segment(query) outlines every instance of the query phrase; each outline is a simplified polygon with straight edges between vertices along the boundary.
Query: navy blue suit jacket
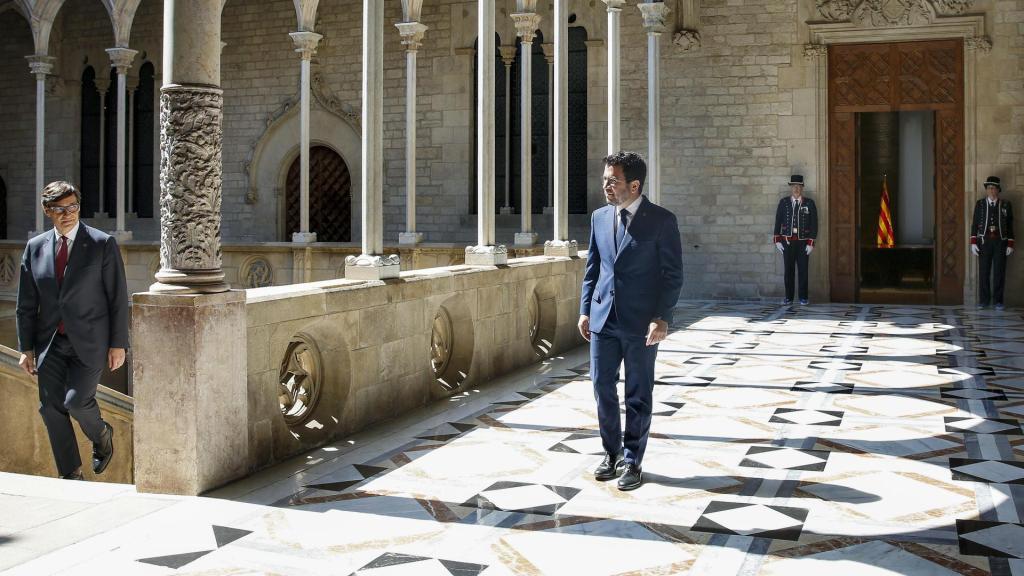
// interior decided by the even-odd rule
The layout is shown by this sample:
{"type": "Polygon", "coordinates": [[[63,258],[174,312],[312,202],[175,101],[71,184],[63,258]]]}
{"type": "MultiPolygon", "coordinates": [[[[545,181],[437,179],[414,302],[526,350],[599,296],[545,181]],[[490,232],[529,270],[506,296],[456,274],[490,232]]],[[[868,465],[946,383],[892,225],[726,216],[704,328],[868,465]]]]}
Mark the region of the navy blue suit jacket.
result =
{"type": "Polygon", "coordinates": [[[600,333],[614,305],[618,326],[627,333],[645,336],[652,321],[657,317],[670,323],[683,281],[681,240],[675,215],[644,197],[629,225],[619,249],[615,250],[614,228],[615,206],[608,205],[597,210],[592,214],[591,230],[588,257],[582,288],[580,314],[590,316],[590,331],[600,333]]]}
{"type": "Polygon", "coordinates": [[[37,366],[41,366],[60,322],[64,322],[65,332],[80,360],[90,368],[101,369],[107,365],[108,348],[129,348],[129,301],[123,262],[115,238],[81,223],[70,252],[63,282],[58,289],[55,271],[56,239],[52,229],[29,240],[26,246],[21,266],[16,315],[20,351],[35,351],[37,366]]]}

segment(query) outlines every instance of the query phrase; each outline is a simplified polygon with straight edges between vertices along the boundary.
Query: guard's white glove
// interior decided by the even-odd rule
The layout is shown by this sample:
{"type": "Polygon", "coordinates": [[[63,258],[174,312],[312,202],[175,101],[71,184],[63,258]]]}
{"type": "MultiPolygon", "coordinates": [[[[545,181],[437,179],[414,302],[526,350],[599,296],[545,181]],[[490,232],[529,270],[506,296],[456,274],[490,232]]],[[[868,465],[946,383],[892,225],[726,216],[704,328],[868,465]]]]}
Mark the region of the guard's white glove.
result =
{"type": "Polygon", "coordinates": [[[784,253],[784,247],[782,243],[780,242],[776,242],[775,245],[777,249],[780,253],[784,253]]]}
{"type": "Polygon", "coordinates": [[[808,255],[809,256],[812,252],[814,247],[811,245],[807,245],[805,248],[806,255],[808,255]]]}
{"type": "Polygon", "coordinates": [[[1014,248],[1012,247],[1007,247],[1006,252],[1006,256],[1009,256],[1013,254],[1014,250],[1014,248]]]}
{"type": "Polygon", "coordinates": [[[979,250],[977,245],[972,243],[971,247],[971,251],[974,256],[978,256],[979,254],[979,250]]]}

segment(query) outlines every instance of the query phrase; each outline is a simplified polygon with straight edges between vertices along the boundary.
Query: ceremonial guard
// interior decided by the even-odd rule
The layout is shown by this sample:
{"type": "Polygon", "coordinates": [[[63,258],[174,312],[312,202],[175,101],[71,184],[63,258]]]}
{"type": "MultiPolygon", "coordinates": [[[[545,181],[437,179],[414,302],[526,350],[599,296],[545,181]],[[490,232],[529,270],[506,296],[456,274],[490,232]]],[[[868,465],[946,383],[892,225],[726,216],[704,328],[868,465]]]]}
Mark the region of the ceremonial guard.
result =
{"type": "Polygon", "coordinates": [[[792,175],[789,183],[791,195],[780,200],[777,207],[773,236],[773,241],[778,251],[784,256],[785,298],[783,304],[788,305],[792,303],[794,298],[794,274],[798,275],[800,305],[808,304],[808,273],[809,257],[813,250],[818,228],[817,210],[814,201],[803,196],[804,180],[802,175],[792,175]]]}
{"type": "Polygon", "coordinates": [[[979,257],[979,306],[984,309],[992,302],[999,311],[1003,309],[1006,260],[1014,251],[1013,213],[1011,203],[998,197],[1002,188],[1000,178],[991,176],[984,183],[986,197],[977,201],[974,208],[970,239],[972,255],[979,257]]]}

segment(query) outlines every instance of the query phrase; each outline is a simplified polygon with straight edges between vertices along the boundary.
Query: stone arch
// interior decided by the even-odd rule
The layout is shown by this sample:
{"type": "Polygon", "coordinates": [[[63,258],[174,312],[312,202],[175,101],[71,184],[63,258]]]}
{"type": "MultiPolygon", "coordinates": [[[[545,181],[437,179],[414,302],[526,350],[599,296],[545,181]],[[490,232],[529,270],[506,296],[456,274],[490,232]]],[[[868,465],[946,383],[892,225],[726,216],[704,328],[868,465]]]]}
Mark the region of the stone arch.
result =
{"type": "MultiPolygon", "coordinates": [[[[294,101],[286,105],[284,111],[268,122],[267,129],[256,142],[245,170],[250,178],[246,201],[254,205],[254,221],[276,222],[277,239],[285,236],[284,210],[285,206],[285,188],[288,170],[292,163],[299,154],[299,107],[294,101]]],[[[357,216],[361,209],[361,134],[354,118],[343,112],[326,109],[322,106],[311,106],[310,115],[311,146],[325,146],[338,153],[348,167],[352,182],[351,232],[353,237],[358,237],[361,232],[361,221],[357,216]]]]}

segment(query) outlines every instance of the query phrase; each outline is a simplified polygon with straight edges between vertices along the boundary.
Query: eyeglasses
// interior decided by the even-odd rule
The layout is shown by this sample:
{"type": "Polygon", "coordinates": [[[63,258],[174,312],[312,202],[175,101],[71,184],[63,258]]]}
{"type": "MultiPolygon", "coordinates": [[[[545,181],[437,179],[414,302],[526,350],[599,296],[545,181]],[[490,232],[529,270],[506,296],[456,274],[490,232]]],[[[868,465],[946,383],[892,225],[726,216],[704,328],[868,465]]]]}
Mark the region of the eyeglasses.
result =
{"type": "Polygon", "coordinates": [[[81,207],[79,203],[74,203],[69,205],[63,206],[51,206],[46,208],[47,211],[57,215],[61,215],[65,213],[73,214],[78,213],[81,207]]]}

